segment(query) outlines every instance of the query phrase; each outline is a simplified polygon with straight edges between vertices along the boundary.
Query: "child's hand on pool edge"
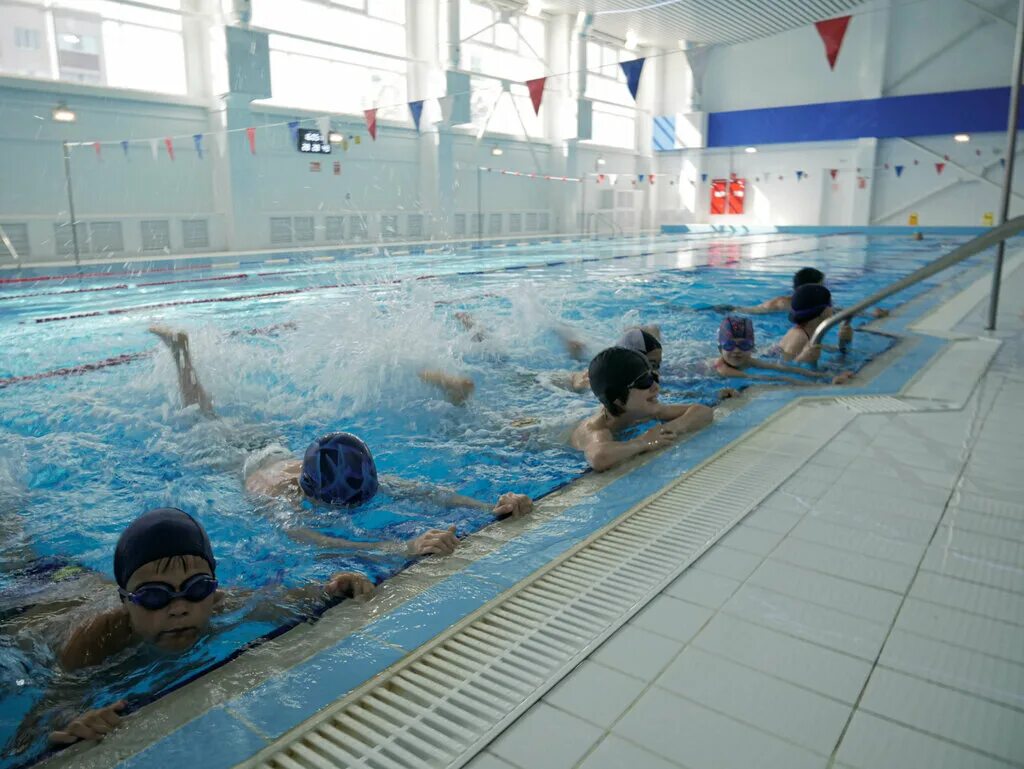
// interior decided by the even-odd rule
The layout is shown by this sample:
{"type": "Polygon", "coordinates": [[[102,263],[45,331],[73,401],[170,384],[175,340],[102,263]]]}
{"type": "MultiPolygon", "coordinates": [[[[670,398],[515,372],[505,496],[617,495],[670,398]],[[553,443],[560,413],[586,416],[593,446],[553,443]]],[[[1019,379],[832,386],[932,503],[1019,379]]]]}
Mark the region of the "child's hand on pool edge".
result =
{"type": "Polygon", "coordinates": [[[718,391],[718,396],[719,400],[723,400],[731,398],[737,398],[741,396],[741,392],[739,390],[732,388],[723,388],[718,391]]]}
{"type": "Polygon", "coordinates": [[[78,716],[62,730],[51,732],[49,739],[52,744],[69,745],[81,740],[94,741],[102,740],[108,733],[120,724],[122,719],[118,713],[126,707],[126,703],[122,700],[111,705],[101,708],[88,711],[78,716]]]}
{"type": "Polygon", "coordinates": [[[333,575],[324,586],[324,593],[333,598],[353,598],[372,593],[376,586],[364,575],[357,572],[341,572],[333,575]]]}
{"type": "Polygon", "coordinates": [[[497,517],[504,517],[509,516],[517,518],[530,513],[533,509],[533,501],[527,495],[509,492],[501,495],[492,512],[497,517]]]}
{"type": "Polygon", "coordinates": [[[432,554],[443,555],[450,555],[457,548],[459,540],[455,533],[456,529],[454,525],[447,530],[431,530],[410,541],[408,545],[408,552],[413,555],[428,555],[432,554]]]}
{"type": "Polygon", "coordinates": [[[831,383],[835,385],[841,385],[846,384],[849,380],[853,378],[855,372],[847,371],[839,374],[832,379],[831,383]]]}

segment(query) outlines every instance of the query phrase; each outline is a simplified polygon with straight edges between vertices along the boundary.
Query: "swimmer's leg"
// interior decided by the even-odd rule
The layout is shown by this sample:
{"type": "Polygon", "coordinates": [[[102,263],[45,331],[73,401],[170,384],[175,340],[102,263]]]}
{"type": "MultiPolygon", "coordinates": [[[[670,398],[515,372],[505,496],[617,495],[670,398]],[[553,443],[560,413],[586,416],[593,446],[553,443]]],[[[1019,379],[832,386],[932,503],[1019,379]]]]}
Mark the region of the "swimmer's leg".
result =
{"type": "Polygon", "coordinates": [[[197,404],[204,415],[215,416],[212,400],[199,381],[191,359],[188,336],[185,332],[175,331],[163,326],[155,325],[148,329],[160,338],[168,347],[172,355],[176,367],[181,395],[185,407],[197,404]]]}
{"type": "Polygon", "coordinates": [[[418,372],[419,378],[424,382],[438,387],[444,394],[446,399],[454,405],[458,406],[464,404],[472,394],[475,388],[474,382],[470,378],[448,374],[437,370],[424,369],[418,372]]]}

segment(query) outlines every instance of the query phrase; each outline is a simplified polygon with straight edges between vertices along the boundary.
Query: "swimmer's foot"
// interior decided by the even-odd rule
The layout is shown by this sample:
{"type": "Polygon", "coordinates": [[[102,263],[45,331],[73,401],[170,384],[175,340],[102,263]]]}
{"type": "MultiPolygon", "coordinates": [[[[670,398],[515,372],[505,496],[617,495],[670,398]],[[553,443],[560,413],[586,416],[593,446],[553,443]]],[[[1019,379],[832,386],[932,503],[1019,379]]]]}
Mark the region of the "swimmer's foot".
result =
{"type": "Polygon", "coordinates": [[[151,325],[148,330],[159,338],[173,351],[186,347],[188,344],[188,337],[185,332],[175,331],[163,325],[151,325]]]}
{"type": "Polygon", "coordinates": [[[474,383],[471,379],[463,377],[449,377],[442,386],[448,401],[457,406],[463,405],[471,396],[475,389],[474,383]]]}

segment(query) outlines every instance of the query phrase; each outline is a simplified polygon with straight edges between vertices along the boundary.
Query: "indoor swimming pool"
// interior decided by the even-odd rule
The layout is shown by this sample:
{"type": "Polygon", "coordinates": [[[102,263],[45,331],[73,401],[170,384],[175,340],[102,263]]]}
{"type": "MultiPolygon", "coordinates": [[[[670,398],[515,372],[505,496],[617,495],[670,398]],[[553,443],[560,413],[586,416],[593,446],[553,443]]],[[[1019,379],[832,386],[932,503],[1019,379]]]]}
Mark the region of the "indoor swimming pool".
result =
{"type": "MultiPolygon", "coordinates": [[[[371,550],[358,554],[298,543],[286,533],[297,526],[358,541],[406,540],[430,528],[454,528],[462,537],[494,522],[488,511],[441,508],[380,497],[354,513],[286,508],[245,497],[241,472],[250,453],[277,443],[298,454],[318,435],[333,430],[353,431],[368,444],[382,473],[449,487],[487,502],[510,490],[541,498],[581,477],[587,465],[567,443],[568,431],[598,403],[590,393],[573,393],[562,382],[631,325],[658,324],[665,345],[661,399],[716,403],[722,387],[746,388],[748,381],[709,378],[699,364],[716,356],[720,305],[752,305],[789,291],[793,272],[806,265],[822,269],[838,306],[850,306],[967,239],[935,236],[918,243],[903,236],[762,234],[730,237],[711,233],[584,242],[566,241],[481,248],[446,246],[420,253],[356,252],[262,256],[255,261],[95,265],[76,271],[29,270],[0,274],[0,502],[2,617],[28,616],[23,607],[55,601],[113,604],[117,595],[92,574],[109,575],[112,548],[123,527],[146,508],[178,506],[200,518],[213,542],[222,587],[254,590],[252,601],[346,570],[361,571],[378,583],[407,566],[406,556],[371,550]],[[153,322],[188,331],[199,377],[213,397],[217,418],[181,409],[172,361],[148,329],[153,322]],[[455,406],[418,376],[426,368],[473,380],[473,395],[455,406]],[[565,339],[578,341],[586,352],[571,355],[565,339]]],[[[54,690],[93,706],[126,698],[139,705],[276,630],[282,622],[248,620],[245,607],[216,619],[218,631],[173,661],[141,651],[85,676],[55,676],[51,640],[62,628],[44,616],[1,639],[3,766],[15,766],[43,749],[44,732],[23,733],[18,753],[11,744],[21,720],[41,714],[54,690]]],[[[823,366],[830,371],[855,370],[898,343],[894,336],[863,330],[847,354],[827,353],[823,366]]],[[[754,316],[759,353],[766,355],[790,325],[784,314],[754,316]]],[[[951,278],[948,273],[905,292],[889,310],[951,278]]]]}

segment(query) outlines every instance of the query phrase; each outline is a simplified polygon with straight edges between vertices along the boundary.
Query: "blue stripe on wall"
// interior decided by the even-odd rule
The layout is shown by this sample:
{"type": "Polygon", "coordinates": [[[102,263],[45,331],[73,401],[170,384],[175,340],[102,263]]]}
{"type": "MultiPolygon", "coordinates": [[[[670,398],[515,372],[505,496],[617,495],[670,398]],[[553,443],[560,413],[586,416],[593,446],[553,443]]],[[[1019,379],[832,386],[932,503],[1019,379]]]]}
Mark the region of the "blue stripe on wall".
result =
{"type": "Polygon", "coordinates": [[[709,114],[708,147],[723,147],[785,143],[845,140],[868,137],[881,138],[937,135],[964,132],[1005,132],[1009,105],[1009,87],[894,97],[715,113],[709,114]]]}
{"type": "Polygon", "coordinates": [[[675,116],[659,116],[654,118],[653,131],[653,149],[657,151],[670,150],[675,148],[675,116]]]}

